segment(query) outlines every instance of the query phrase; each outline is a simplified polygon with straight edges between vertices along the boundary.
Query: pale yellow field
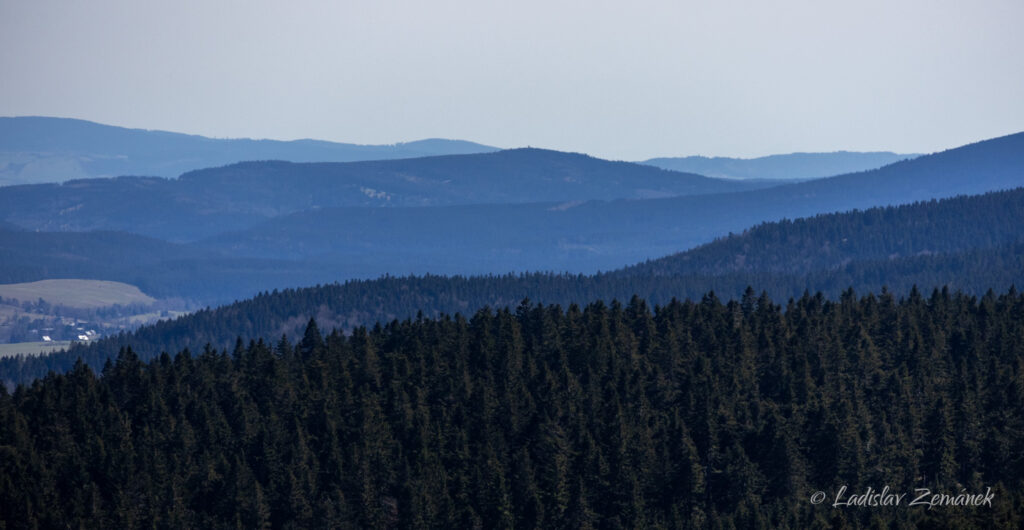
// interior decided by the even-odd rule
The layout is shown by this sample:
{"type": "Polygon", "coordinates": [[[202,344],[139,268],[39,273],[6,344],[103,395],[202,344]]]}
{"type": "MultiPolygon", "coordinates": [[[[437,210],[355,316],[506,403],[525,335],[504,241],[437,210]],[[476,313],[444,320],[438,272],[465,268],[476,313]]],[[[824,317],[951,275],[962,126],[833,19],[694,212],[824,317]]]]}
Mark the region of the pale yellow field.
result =
{"type": "Polygon", "coordinates": [[[0,297],[17,299],[23,302],[34,302],[41,298],[51,305],[62,305],[68,307],[88,309],[116,305],[151,304],[157,300],[141,292],[136,286],[118,282],[94,280],[63,279],[14,284],[0,284],[0,297]]]}
{"type": "Polygon", "coordinates": [[[0,344],[0,358],[10,356],[21,354],[29,354],[33,355],[43,353],[47,353],[61,349],[67,348],[71,343],[70,341],[52,341],[50,342],[30,342],[6,344],[0,344]]]}

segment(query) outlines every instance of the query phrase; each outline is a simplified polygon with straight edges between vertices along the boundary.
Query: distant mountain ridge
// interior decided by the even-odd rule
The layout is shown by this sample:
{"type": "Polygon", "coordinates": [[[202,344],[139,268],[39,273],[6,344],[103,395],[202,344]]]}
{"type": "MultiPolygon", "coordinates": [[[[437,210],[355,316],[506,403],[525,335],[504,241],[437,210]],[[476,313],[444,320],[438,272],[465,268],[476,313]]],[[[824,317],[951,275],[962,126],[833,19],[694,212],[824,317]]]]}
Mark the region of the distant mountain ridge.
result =
{"type": "Polygon", "coordinates": [[[413,159],[336,163],[247,162],[189,172],[176,179],[137,177],[75,180],[62,183],[0,187],[0,219],[33,230],[58,231],[112,230],[133,232],[176,241],[190,241],[234,230],[244,230],[276,216],[331,207],[432,206],[629,199],[729,192],[762,188],[772,183],[732,181],[676,172],[631,163],[606,161],[584,155],[537,149],[519,149],[480,154],[435,156],[413,159]]]}
{"type": "MultiPolygon", "coordinates": [[[[464,140],[428,139],[385,145],[363,145],[308,139],[285,141],[258,139],[221,139],[165,131],[127,128],[68,118],[26,116],[22,117],[0,117],[0,186],[64,181],[87,178],[127,176],[154,176],[173,178],[188,171],[254,160],[283,160],[293,162],[343,162],[415,158],[431,156],[486,153],[501,149],[464,140]]],[[[810,179],[875,168],[910,157],[919,156],[879,152],[839,152],[830,153],[792,153],[749,159],[698,156],[653,158],[640,163],[674,171],[731,179],[810,179]]]]}
{"type": "MultiPolygon", "coordinates": [[[[8,231],[0,260],[0,276],[21,282],[57,277],[119,280],[167,295],[219,303],[251,296],[255,291],[378,276],[416,274],[470,275],[536,271],[594,273],[677,253],[769,221],[1024,187],[1024,132],[896,163],[877,170],[761,189],[654,199],[573,200],[381,208],[387,197],[372,197],[335,172],[342,165],[369,188],[391,194],[392,204],[415,195],[417,180],[434,181],[445,173],[467,194],[478,186],[487,193],[553,199],[566,190],[585,191],[592,177],[599,183],[617,183],[615,193],[652,189],[645,180],[672,178],[674,184],[751,185],[678,174],[634,164],[618,164],[579,155],[527,149],[494,153],[343,165],[256,163],[198,172],[177,180],[150,178],[97,179],[56,185],[0,187],[0,220],[23,227],[8,231]],[[523,178],[508,160],[531,161],[533,169],[523,178]],[[381,188],[374,179],[387,178],[395,187],[381,188]],[[152,237],[191,242],[176,245],[152,237]],[[359,206],[336,206],[357,198],[359,206]],[[151,236],[146,238],[124,234],[130,231],[151,236]],[[111,249],[106,260],[98,248],[111,249]]],[[[460,195],[475,203],[480,195],[460,195]]]]}
{"type": "Polygon", "coordinates": [[[298,259],[325,259],[347,264],[375,255],[385,271],[395,274],[481,274],[489,272],[545,270],[592,273],[679,252],[764,222],[979,193],[1024,186],[1024,133],[965,146],[864,172],[750,191],[660,199],[453,206],[415,209],[346,207],[311,210],[281,216],[242,231],[220,234],[198,244],[240,255],[298,259]]]}
{"type": "Polygon", "coordinates": [[[367,160],[413,158],[428,156],[493,152],[498,148],[460,140],[430,139],[387,145],[360,145],[306,139],[290,141],[244,139],[218,139],[172,132],[124,128],[75,119],[46,117],[0,117],[0,186],[7,185],[65,181],[74,179],[131,175],[173,178],[187,171],[251,160],[287,160],[295,162],[343,162],[367,160]]]}
{"type": "Polygon", "coordinates": [[[920,156],[919,154],[898,154],[890,152],[858,152],[838,151],[825,153],[800,153],[780,154],[748,159],[725,157],[707,157],[701,156],[653,158],[640,163],[671,170],[697,173],[717,178],[752,179],[806,180],[875,169],[896,162],[920,156]]]}

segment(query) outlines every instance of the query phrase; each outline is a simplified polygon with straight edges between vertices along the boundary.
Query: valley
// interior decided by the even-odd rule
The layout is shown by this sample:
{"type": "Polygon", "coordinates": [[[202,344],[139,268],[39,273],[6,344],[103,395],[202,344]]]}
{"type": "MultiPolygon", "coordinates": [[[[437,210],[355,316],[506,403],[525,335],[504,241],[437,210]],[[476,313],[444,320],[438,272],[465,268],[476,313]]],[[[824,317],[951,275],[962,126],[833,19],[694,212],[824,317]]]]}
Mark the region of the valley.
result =
{"type": "MultiPolygon", "coordinates": [[[[1023,132],[854,172],[818,178],[715,178],[549,150],[524,149],[359,162],[240,161],[170,177],[119,177],[0,187],[0,426],[18,470],[0,469],[0,501],[17,507],[73,483],[105,521],[187,514],[169,526],[216,526],[227,517],[242,524],[389,527],[421,515],[421,503],[468,508],[429,517],[483,527],[482,520],[525,526],[573,526],[580,516],[556,499],[563,495],[595,518],[674,527],[703,527],[704,513],[741,526],[771,526],[743,515],[748,506],[771,506],[783,526],[812,527],[817,515],[790,502],[807,484],[877,475],[908,487],[917,481],[896,471],[968,481],[940,455],[952,450],[988,479],[1019,485],[1021,473],[995,461],[1020,451],[1021,417],[1013,362],[1019,362],[1024,280],[1024,137],[1023,132]],[[118,497],[128,495],[126,478],[110,477],[129,466],[146,483],[129,494],[152,499],[148,506],[126,509],[95,484],[116,483],[118,497]],[[102,459],[61,432],[72,432],[117,449],[102,459]],[[969,420],[979,429],[949,437],[949,425],[969,420]],[[168,464],[160,459],[176,450],[191,460],[168,464]],[[358,481],[341,471],[317,472],[321,465],[356,470],[358,481]],[[625,499],[612,485],[629,484],[635,495],[625,499]],[[576,486],[559,482],[572,465],[576,486]],[[225,487],[245,500],[225,502],[225,487]],[[81,474],[72,462],[91,462],[81,474]]],[[[10,520],[92,520],[78,496],[66,510],[16,512],[10,520]]],[[[934,514],[905,513],[890,519],[909,527],[934,524],[934,514]]],[[[848,159],[783,158],[807,170],[848,159]]],[[[996,490],[1007,502],[1020,503],[1013,486],[996,490]]],[[[866,525],[857,513],[840,524],[866,525]]]]}
{"type": "Polygon", "coordinates": [[[143,293],[135,286],[112,281],[69,279],[55,279],[27,283],[0,284],[0,344],[4,355],[31,354],[43,351],[50,352],[71,347],[71,343],[88,344],[107,336],[133,330],[139,326],[152,323],[162,318],[184,315],[183,304],[168,300],[158,300],[143,293]]]}
{"type": "Polygon", "coordinates": [[[1000,530],[1024,529],[1024,96],[1024,1],[902,2],[337,2],[107,2],[0,2],[0,529],[239,530],[1000,530]]]}

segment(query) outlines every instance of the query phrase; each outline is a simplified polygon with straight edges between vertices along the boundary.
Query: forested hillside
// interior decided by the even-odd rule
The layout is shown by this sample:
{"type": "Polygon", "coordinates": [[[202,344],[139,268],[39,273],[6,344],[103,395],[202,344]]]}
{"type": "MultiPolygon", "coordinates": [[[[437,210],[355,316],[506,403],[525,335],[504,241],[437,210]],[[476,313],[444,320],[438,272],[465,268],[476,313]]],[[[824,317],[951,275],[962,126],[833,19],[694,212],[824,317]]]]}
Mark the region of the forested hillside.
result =
{"type": "Polygon", "coordinates": [[[241,256],[335,260],[343,270],[346,263],[372,253],[382,269],[394,274],[482,274],[490,272],[544,270],[592,273],[659,257],[707,243],[730,232],[739,232],[761,223],[852,210],[1015,188],[1024,184],[1024,134],[1018,134],[886,166],[878,170],[753,191],[657,199],[525,204],[469,205],[429,208],[324,208],[277,217],[246,230],[222,234],[198,243],[204,247],[228,250],[241,256]]]}
{"type": "MultiPolygon", "coordinates": [[[[359,326],[413,317],[419,312],[431,317],[444,313],[470,313],[482,307],[514,307],[525,298],[549,304],[585,303],[591,300],[626,300],[637,294],[654,304],[666,304],[672,299],[697,299],[710,290],[727,299],[738,299],[750,285],[778,300],[800,297],[804,292],[821,292],[832,299],[851,286],[857,293],[878,292],[884,288],[897,295],[905,295],[916,285],[927,292],[944,286],[979,296],[990,290],[1024,286],[1024,189],[831,215],[762,225],[679,255],[593,276],[541,273],[516,275],[461,277],[428,276],[390,277],[266,293],[252,299],[139,329],[135,332],[48,356],[0,360],[0,382],[28,382],[51,371],[68,371],[79,356],[96,369],[125,346],[132,346],[142,359],[151,359],[163,351],[230,346],[239,335],[274,340],[285,334],[294,335],[313,316],[325,327],[349,330],[359,326]]],[[[218,282],[243,282],[248,270],[240,266],[235,269],[205,269],[199,287],[214,288],[218,282]]]]}
{"type": "Polygon", "coordinates": [[[1024,0],[977,2],[616,2],[73,2],[0,0],[0,160],[0,530],[1024,530],[1024,0]]]}
{"type": "Polygon", "coordinates": [[[299,343],[239,342],[232,351],[185,352],[144,363],[128,350],[106,366],[100,379],[83,365],[0,397],[0,520],[6,527],[379,528],[761,528],[918,527],[941,528],[1019,528],[1024,482],[1024,297],[1015,292],[978,298],[943,291],[924,298],[914,290],[908,297],[845,294],[836,302],[809,295],[781,306],[751,293],[726,304],[710,294],[695,302],[672,302],[653,312],[643,301],[566,307],[523,305],[514,309],[400,322],[324,337],[312,322],[299,343]],[[896,509],[835,508],[832,503],[883,485],[910,496],[896,509]],[[952,496],[992,494],[982,506],[909,506],[917,487],[952,496]],[[821,506],[810,501],[817,490],[827,499],[821,506]]]}
{"type": "Polygon", "coordinates": [[[934,200],[896,207],[872,208],[866,210],[765,223],[700,247],[624,269],[622,274],[723,274],[731,272],[777,272],[798,275],[821,269],[835,268],[853,261],[887,259],[943,254],[967,249],[991,247],[1024,240],[1024,187],[1008,191],[958,197],[940,201],[934,200]]]}
{"type": "Polygon", "coordinates": [[[20,250],[53,239],[45,231],[112,229],[189,242],[194,248],[178,247],[182,257],[155,260],[146,249],[153,242],[139,239],[139,250],[127,238],[117,255],[138,256],[130,269],[159,291],[212,304],[250,297],[259,291],[380,276],[417,274],[476,275],[547,271],[591,274],[666,256],[763,223],[840,211],[1024,186],[1024,134],[1017,134],[893,164],[879,170],[757,190],[705,194],[723,185],[750,185],[711,180],[633,164],[615,163],[578,155],[531,149],[485,154],[346,164],[253,163],[196,172],[177,180],[146,178],[99,179],[46,186],[0,187],[0,221],[28,229],[9,238],[11,261],[0,262],[0,276],[23,282],[58,277],[123,281],[147,289],[124,273],[128,261],[97,267],[88,245],[67,245],[38,259],[26,257],[20,250]],[[606,197],[646,197],[685,192],[689,196],[641,199],[585,200],[600,192],[606,197]],[[462,201],[448,206],[411,206],[425,201],[462,201]],[[479,204],[485,200],[508,201],[498,204],[479,204]]]}
{"type": "Polygon", "coordinates": [[[75,180],[64,183],[0,187],[0,218],[31,230],[62,231],[117,230],[177,241],[190,241],[220,233],[252,227],[265,220],[292,213],[331,207],[383,207],[602,200],[706,194],[762,188],[772,184],[715,179],[623,162],[610,162],[582,155],[535,149],[519,149],[494,153],[349,163],[295,163],[279,161],[247,162],[189,172],[176,179],[144,177],[75,180]]]}

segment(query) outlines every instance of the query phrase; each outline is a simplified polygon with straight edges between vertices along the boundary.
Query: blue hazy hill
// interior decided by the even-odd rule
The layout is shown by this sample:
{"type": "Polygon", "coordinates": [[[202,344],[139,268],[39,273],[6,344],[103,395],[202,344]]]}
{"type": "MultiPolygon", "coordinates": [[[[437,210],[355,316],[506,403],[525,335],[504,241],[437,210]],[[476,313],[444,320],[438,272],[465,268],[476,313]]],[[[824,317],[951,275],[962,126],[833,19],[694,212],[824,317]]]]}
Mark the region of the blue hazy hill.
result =
{"type": "Polygon", "coordinates": [[[333,207],[405,207],[633,199],[742,191],[769,186],[771,182],[748,182],[709,178],[625,162],[611,162],[584,155],[537,149],[519,149],[480,154],[439,156],[411,159],[340,163],[298,163],[275,161],[247,162],[189,172],[176,179],[129,177],[73,180],[63,183],[0,187],[0,219],[30,230],[61,231],[111,230],[126,231],[177,241],[190,241],[232,230],[240,230],[282,215],[333,207]]]}
{"type": "Polygon", "coordinates": [[[221,234],[199,243],[206,248],[222,249],[241,256],[334,260],[364,274],[368,260],[380,264],[376,272],[470,274],[512,271],[547,270],[592,273],[683,251],[764,222],[1002,190],[1024,186],[1024,132],[892,164],[875,170],[750,191],[635,200],[470,205],[418,208],[374,208],[356,207],[324,208],[280,216],[243,231],[221,234]]]}
{"type": "MultiPolygon", "coordinates": [[[[0,274],[18,282],[51,277],[90,277],[112,267],[96,247],[148,245],[145,258],[125,259],[127,277],[103,277],[138,284],[161,276],[163,294],[187,288],[194,299],[248,296],[256,290],[393,274],[480,274],[546,270],[585,273],[608,270],[683,251],[765,222],[1024,187],[1024,132],[897,163],[876,170],[756,190],[648,199],[580,200],[493,204],[469,203],[413,207],[331,206],[318,178],[330,182],[330,175],[309,176],[310,187],[301,186],[302,178],[290,178],[296,195],[278,194],[273,171],[264,177],[231,167],[236,174],[199,172],[185,179],[100,179],[55,185],[0,188],[0,212],[8,213],[7,222],[29,229],[9,233],[10,244],[0,258],[0,274]],[[70,232],[92,221],[114,231],[182,233],[192,241],[205,229],[209,236],[189,244],[164,247],[120,235],[107,235],[95,242],[89,232],[70,232]],[[176,196],[161,186],[188,185],[176,196]],[[232,286],[212,280],[220,275],[238,282],[232,286]],[[320,207],[303,207],[303,200],[315,200],[320,207]],[[59,237],[34,230],[65,231],[59,237]],[[145,262],[160,261],[148,270],[145,262]],[[48,246],[32,248],[46,239],[48,246]]],[[[444,157],[465,170],[464,185],[497,180],[508,186],[520,185],[522,196],[538,196],[554,165],[548,160],[525,182],[502,161],[507,172],[495,176],[479,158],[521,157],[573,162],[569,167],[601,162],[586,157],[534,150],[519,150],[491,154],[444,157]]],[[[732,250],[722,260],[709,262],[715,270],[743,255],[746,263],[763,263],[755,250],[732,250]]],[[[852,259],[890,255],[886,247],[844,248],[852,259]]],[[[811,256],[820,238],[808,236],[801,255],[811,256]]],[[[884,237],[899,237],[902,230],[889,230],[884,237]]],[[[955,228],[925,220],[946,232],[955,228]]],[[[792,273],[788,265],[771,273],[792,273]]],[[[826,234],[835,248],[835,232],[826,234]]],[[[407,175],[404,166],[392,176],[407,175]]]]}
{"type": "Polygon", "coordinates": [[[839,151],[826,153],[801,153],[781,154],[755,158],[706,157],[702,156],[654,158],[641,163],[670,170],[699,173],[710,177],[744,179],[806,180],[874,169],[903,160],[920,156],[916,154],[898,154],[890,152],[857,152],[839,151]]]}
{"type": "Polygon", "coordinates": [[[66,181],[73,179],[130,175],[174,177],[191,170],[224,165],[247,160],[287,160],[297,162],[340,162],[493,152],[497,148],[460,140],[431,139],[388,145],[362,145],[303,139],[291,141],[242,139],[219,139],[171,132],[124,128],[75,119],[47,117],[0,117],[0,185],[66,181]]]}

